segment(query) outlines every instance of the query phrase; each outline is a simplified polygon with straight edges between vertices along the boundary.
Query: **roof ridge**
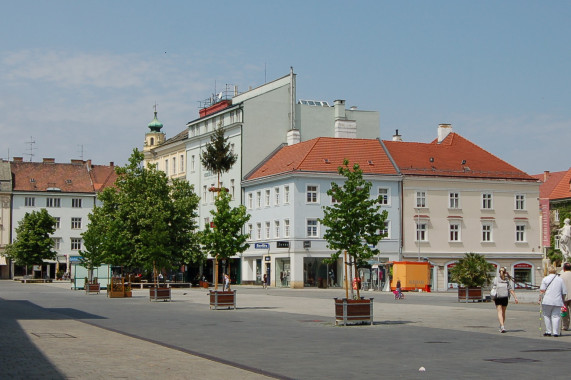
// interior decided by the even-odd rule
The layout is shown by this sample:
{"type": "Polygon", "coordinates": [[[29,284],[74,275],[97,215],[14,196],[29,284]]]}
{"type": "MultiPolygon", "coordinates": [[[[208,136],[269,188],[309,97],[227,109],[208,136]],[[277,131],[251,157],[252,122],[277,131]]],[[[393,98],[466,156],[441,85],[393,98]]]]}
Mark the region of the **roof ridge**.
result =
{"type": "Polygon", "coordinates": [[[294,170],[301,167],[302,165],[308,157],[311,152],[316,146],[317,144],[323,137],[318,137],[314,139],[307,141],[308,145],[311,141],[312,142],[309,149],[307,150],[300,160],[297,166],[294,170]]]}

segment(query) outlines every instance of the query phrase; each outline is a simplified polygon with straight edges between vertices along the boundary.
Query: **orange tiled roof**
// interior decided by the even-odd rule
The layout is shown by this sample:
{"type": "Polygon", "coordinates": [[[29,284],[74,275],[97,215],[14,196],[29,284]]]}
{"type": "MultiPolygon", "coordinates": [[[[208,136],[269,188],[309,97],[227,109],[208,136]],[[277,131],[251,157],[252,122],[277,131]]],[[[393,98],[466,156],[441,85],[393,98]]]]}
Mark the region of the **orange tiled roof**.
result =
{"type": "Polygon", "coordinates": [[[533,177],[539,179],[542,183],[540,186],[540,198],[546,198],[551,200],[571,198],[571,168],[566,171],[554,172],[548,172],[541,174],[534,175],[533,177]]]}
{"type": "Polygon", "coordinates": [[[523,180],[536,181],[536,179],[495,156],[456,133],[452,132],[440,143],[435,139],[430,143],[423,143],[396,141],[383,141],[389,152],[402,174],[409,175],[456,177],[500,179],[523,180]]]}
{"type": "Polygon", "coordinates": [[[114,186],[117,176],[114,165],[92,165],[90,173],[93,183],[94,191],[98,192],[102,191],[105,187],[114,186]]]}
{"type": "Polygon", "coordinates": [[[11,164],[11,171],[13,175],[13,191],[46,191],[50,188],[56,188],[63,192],[71,192],[86,193],[94,191],[90,176],[87,170],[86,165],[83,161],[77,161],[73,163],[56,163],[52,161],[46,162],[19,162],[13,161],[11,164]]]}
{"type": "Polygon", "coordinates": [[[311,140],[283,147],[251,173],[246,179],[252,179],[290,172],[337,172],[337,168],[342,165],[344,159],[348,159],[351,166],[357,162],[365,174],[397,174],[396,170],[380,144],[379,140],[373,139],[363,139],[320,137],[311,140]]]}

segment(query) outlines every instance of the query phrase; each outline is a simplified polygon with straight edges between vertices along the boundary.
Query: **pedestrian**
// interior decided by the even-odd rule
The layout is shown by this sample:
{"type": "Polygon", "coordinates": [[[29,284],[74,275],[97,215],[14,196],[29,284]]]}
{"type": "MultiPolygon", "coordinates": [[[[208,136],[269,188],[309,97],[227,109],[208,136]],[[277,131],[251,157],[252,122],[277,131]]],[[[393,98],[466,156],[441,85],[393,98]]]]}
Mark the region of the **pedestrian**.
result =
{"type": "Polygon", "coordinates": [[[567,262],[563,264],[563,273],[559,275],[563,281],[568,292],[566,295],[564,304],[566,309],[567,309],[567,313],[564,313],[565,316],[562,319],[563,330],[568,331],[570,326],[569,307],[571,307],[571,297],[568,290],[571,290],[571,263],[567,262]]]}
{"type": "Polygon", "coordinates": [[[223,291],[229,291],[230,289],[230,278],[228,274],[224,274],[224,280],[223,291]]]}
{"type": "Polygon", "coordinates": [[[561,308],[564,304],[567,291],[564,281],[560,277],[556,275],[556,270],[555,266],[550,266],[548,272],[550,273],[542,280],[540,288],[540,300],[545,327],[545,331],[544,336],[549,336],[558,337],[560,330],[561,308]]]}
{"type": "Polygon", "coordinates": [[[331,287],[335,286],[335,274],[332,268],[331,270],[330,268],[329,273],[330,285],[331,287]]]}
{"type": "Polygon", "coordinates": [[[496,290],[496,296],[494,300],[496,307],[498,319],[500,325],[499,330],[502,334],[506,332],[505,327],[506,309],[507,311],[508,302],[510,294],[514,297],[514,301],[517,305],[518,300],[514,291],[510,283],[511,278],[507,272],[507,270],[505,267],[501,267],[499,271],[499,275],[494,278],[493,282],[493,286],[496,290]]]}
{"type": "Polygon", "coordinates": [[[263,288],[266,289],[267,287],[267,274],[264,274],[263,277],[263,288]]]}

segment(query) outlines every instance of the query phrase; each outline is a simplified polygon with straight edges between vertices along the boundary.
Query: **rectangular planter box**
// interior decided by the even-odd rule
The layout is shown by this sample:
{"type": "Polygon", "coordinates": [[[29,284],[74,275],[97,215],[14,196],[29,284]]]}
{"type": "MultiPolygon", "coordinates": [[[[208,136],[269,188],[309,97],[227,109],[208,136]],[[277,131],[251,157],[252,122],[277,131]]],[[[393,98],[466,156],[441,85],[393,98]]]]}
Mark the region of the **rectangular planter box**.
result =
{"type": "Polygon", "coordinates": [[[84,287],[86,294],[99,294],[100,292],[100,284],[98,283],[96,284],[85,284],[84,287]]]}
{"type": "Polygon", "coordinates": [[[163,287],[161,288],[149,288],[150,294],[150,300],[153,301],[161,300],[166,301],[170,301],[171,299],[171,288],[167,287],[163,287]]]}
{"type": "Polygon", "coordinates": [[[230,308],[236,309],[236,290],[230,291],[223,291],[209,290],[210,302],[210,309],[214,308],[215,310],[220,307],[231,309],[230,308]]]}
{"type": "Polygon", "coordinates": [[[462,287],[458,287],[458,302],[469,302],[467,301],[475,302],[479,302],[483,301],[483,292],[481,287],[474,287],[468,288],[462,287]]]}
{"type": "Polygon", "coordinates": [[[335,324],[341,323],[346,326],[350,322],[366,322],[373,326],[373,298],[356,300],[352,300],[344,298],[342,299],[334,298],[335,304],[335,324]]]}

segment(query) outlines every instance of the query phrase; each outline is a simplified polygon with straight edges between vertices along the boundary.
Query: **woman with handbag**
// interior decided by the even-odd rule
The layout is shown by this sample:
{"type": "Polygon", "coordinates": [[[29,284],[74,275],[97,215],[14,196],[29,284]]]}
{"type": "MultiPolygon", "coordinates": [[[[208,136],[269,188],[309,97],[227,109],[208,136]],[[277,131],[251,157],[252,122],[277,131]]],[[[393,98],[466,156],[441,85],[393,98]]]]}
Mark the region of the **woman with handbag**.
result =
{"type": "Polygon", "coordinates": [[[544,336],[549,336],[558,337],[560,330],[560,312],[564,302],[567,291],[565,284],[561,278],[556,275],[556,269],[553,265],[548,268],[549,274],[542,281],[540,288],[540,300],[545,327],[545,331],[544,336]]]}
{"type": "Polygon", "coordinates": [[[517,304],[518,300],[512,287],[510,283],[511,278],[507,272],[507,270],[505,267],[501,267],[499,271],[499,275],[494,278],[493,282],[492,293],[495,292],[494,300],[496,307],[498,319],[500,326],[499,330],[502,334],[506,332],[504,325],[505,325],[505,321],[506,311],[508,305],[509,295],[513,295],[515,303],[517,304]]]}

